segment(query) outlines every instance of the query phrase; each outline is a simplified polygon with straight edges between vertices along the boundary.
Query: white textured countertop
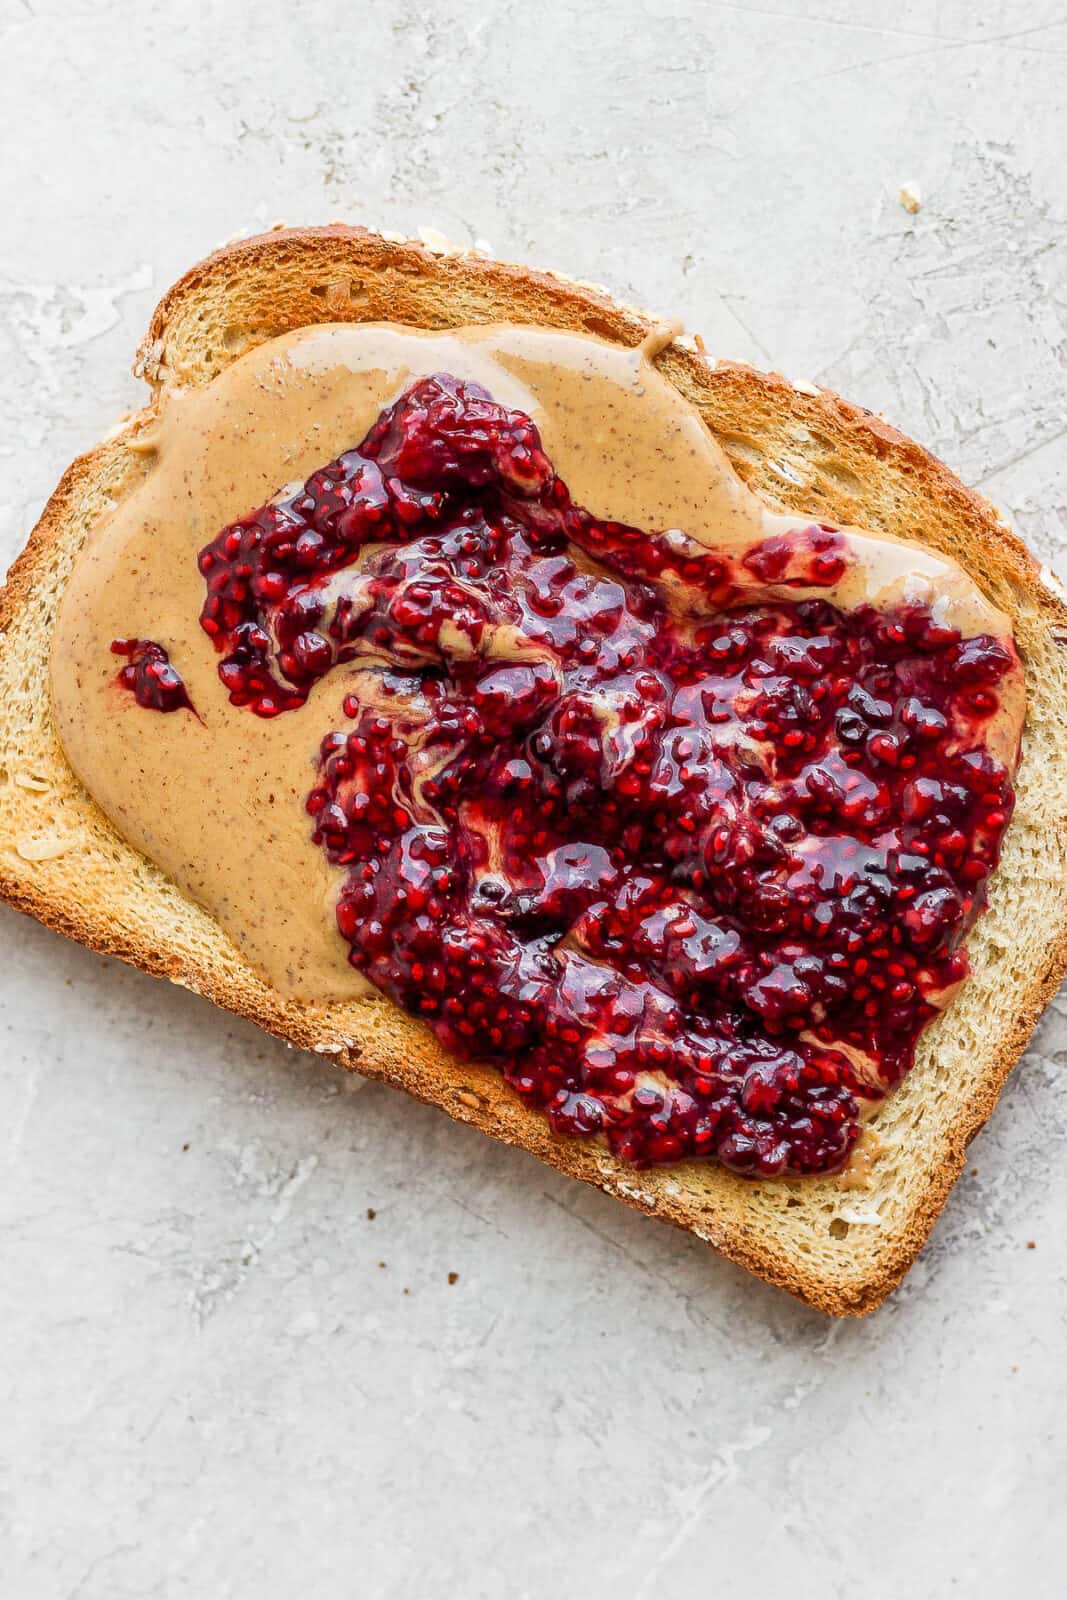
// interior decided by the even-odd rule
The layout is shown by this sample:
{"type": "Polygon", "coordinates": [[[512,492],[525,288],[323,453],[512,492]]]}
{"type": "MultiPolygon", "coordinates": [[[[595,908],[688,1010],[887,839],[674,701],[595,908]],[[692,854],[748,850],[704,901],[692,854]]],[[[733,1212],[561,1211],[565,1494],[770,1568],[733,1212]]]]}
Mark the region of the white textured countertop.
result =
{"type": "MultiPolygon", "coordinates": [[[[287,1050],[209,1005],[0,913],[0,1589],[6,1600],[240,1600],[579,1596],[586,1600],[713,1594],[1053,1600],[1067,1592],[1064,1168],[1067,1155],[1067,1000],[1048,1014],[917,1267],[893,1301],[868,1322],[831,1324],[674,1234],[405,1098],[287,1050]]],[[[183,268],[237,228],[337,218],[488,241],[499,253],[594,278],[701,331],[712,350],[829,384],[909,430],[999,503],[1032,544],[1067,577],[1067,181],[1064,176],[1065,11],[1059,0],[736,0],[618,0],[610,7],[466,0],[138,5],[112,0],[0,0],[0,558],[15,554],[64,465],[140,397],[128,365],[156,298],[183,268]],[[897,198],[909,182],[922,194],[914,215],[897,198]]]]}

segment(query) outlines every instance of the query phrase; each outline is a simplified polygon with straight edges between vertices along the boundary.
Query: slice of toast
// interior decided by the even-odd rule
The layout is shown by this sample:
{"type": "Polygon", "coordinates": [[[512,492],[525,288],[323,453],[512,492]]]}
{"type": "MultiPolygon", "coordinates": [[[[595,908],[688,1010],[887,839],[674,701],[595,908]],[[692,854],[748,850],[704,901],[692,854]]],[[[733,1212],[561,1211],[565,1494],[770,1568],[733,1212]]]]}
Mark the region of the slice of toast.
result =
{"type": "Polygon", "coordinates": [[[290,1041],[395,1085],[659,1217],[691,1230],[733,1260],[830,1314],[867,1313],[897,1284],[921,1247],[964,1163],[966,1145],[983,1124],[1067,962],[1067,606],[1043,581],[1036,564],[986,501],[968,490],[939,462],[877,418],[821,390],[706,357],[693,340],[674,341],[656,358],[659,369],[698,409],[742,477],[771,503],[822,520],[888,531],[948,552],[1011,617],[1028,678],[1029,708],[1016,804],[988,907],[969,937],[973,974],[959,998],[921,1039],[916,1067],[875,1117],[878,1156],[867,1175],[753,1182],[698,1162],[638,1173],[596,1143],[562,1139],[514,1096],[494,1070],[449,1058],[426,1029],[382,998],[315,1007],[285,1000],[257,978],[211,918],[118,835],[74,777],[57,742],[50,714],[48,659],[52,622],[75,557],[93,524],[149,470],[135,443],[169,384],[204,385],[250,346],[312,322],[385,320],[431,328],[495,321],[531,322],[636,345],[655,321],[576,281],[455,252],[447,254],[359,229],[330,227],[275,232],[226,247],[196,267],[165,295],[153,318],[136,366],[152,388],[150,404],[67,470],[0,596],[0,895],[75,940],[188,987],[290,1041]]]}

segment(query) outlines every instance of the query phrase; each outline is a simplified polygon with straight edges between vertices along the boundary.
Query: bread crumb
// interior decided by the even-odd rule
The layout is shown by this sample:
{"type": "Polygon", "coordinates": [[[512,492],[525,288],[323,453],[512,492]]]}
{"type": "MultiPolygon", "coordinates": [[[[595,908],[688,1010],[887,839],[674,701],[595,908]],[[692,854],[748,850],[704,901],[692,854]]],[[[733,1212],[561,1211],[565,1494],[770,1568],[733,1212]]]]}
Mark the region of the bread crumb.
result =
{"type": "Polygon", "coordinates": [[[909,182],[902,186],[898,196],[899,204],[911,215],[917,214],[921,208],[922,202],[921,192],[918,185],[913,182],[909,182]]]}
{"type": "Polygon", "coordinates": [[[377,1215],[376,1210],[372,1207],[367,1207],[366,1214],[367,1220],[373,1221],[377,1215]]]}
{"type": "Polygon", "coordinates": [[[435,255],[446,256],[458,255],[463,253],[463,248],[451,241],[437,229],[429,226],[419,226],[418,235],[423,245],[435,255]]]}
{"type": "Polygon", "coordinates": [[[1040,569],[1039,578],[1044,587],[1060,600],[1067,601],[1067,589],[1052,569],[1044,564],[1040,569]]]}
{"type": "Polygon", "coordinates": [[[448,1285],[454,1285],[458,1280],[459,1275],[458,1272],[450,1271],[447,1276],[448,1285]]]}
{"type": "Polygon", "coordinates": [[[162,339],[156,339],[149,347],[139,347],[134,363],[133,370],[135,376],[152,382],[159,381],[162,358],[164,351],[164,343],[162,339]]]}
{"type": "Polygon", "coordinates": [[[1032,1250],[1036,1249],[1036,1241],[1032,1240],[1027,1241],[1026,1247],[1028,1250],[1032,1250]]]}
{"type": "Polygon", "coordinates": [[[654,321],[658,320],[636,308],[615,300],[609,288],[603,284],[592,280],[581,278],[554,268],[548,267],[543,269],[546,275],[560,281],[591,290],[611,300],[616,309],[629,311],[646,321],[654,321]]]}
{"type": "Polygon", "coordinates": [[[58,858],[76,847],[79,841],[73,836],[65,836],[49,835],[37,836],[21,835],[15,842],[16,853],[24,860],[30,862],[41,862],[58,858]]]}

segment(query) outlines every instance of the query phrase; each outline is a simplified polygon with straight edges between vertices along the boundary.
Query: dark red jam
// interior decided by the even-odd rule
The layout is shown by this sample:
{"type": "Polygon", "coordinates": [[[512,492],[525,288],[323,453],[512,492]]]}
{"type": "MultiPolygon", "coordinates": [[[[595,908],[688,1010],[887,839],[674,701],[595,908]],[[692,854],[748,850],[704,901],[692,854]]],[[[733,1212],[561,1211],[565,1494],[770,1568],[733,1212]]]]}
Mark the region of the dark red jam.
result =
{"type": "Polygon", "coordinates": [[[1014,651],[990,636],[964,639],[921,606],[841,611],[819,598],[744,603],[756,584],[829,587],[853,559],[841,534],[815,525],[763,541],[737,565],[678,534],[658,536],[596,518],[571,502],[527,416],[498,407],[483,390],[441,374],[415,383],[378,421],[361,445],[313,474],[298,492],[225,528],[198,558],[208,591],[200,620],[220,653],[219,675],[233,702],[267,717],[302,706],[314,681],[343,661],[377,669],[348,679],[343,725],[322,740],[320,777],[308,800],[316,840],[345,874],[336,917],[353,965],[459,1054],[497,1064],[510,1086],[563,1134],[603,1136],[615,1154],[637,1165],[710,1157],[743,1174],[819,1173],[841,1166],[858,1134],[858,1097],[882,1095],[910,1068],[919,1034],[968,967],[961,940],[980,909],[1014,800],[1009,775],[983,744],[1014,651]]]}
{"type": "Polygon", "coordinates": [[[137,639],[114,639],[111,644],[111,652],[128,659],[117,675],[118,685],[132,693],[140,706],[167,713],[185,709],[195,712],[179,673],[170,662],[167,650],[156,642],[137,639]]]}

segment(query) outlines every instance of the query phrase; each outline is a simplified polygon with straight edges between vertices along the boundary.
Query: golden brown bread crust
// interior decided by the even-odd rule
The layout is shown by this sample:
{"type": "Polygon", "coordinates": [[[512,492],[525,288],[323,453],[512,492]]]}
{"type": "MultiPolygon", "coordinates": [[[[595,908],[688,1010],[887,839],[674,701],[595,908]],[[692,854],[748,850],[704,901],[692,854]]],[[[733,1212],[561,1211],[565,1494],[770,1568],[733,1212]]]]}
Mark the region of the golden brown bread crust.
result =
{"type": "MultiPolygon", "coordinates": [[[[106,899],[81,899],[70,874],[23,863],[12,844],[21,815],[18,795],[0,819],[0,895],[21,910],[88,946],[185,985],[294,1044],[329,1053],[365,1074],[386,1080],[577,1177],[703,1237],[726,1256],[829,1314],[862,1314],[881,1302],[914,1260],[964,1163],[966,1145],[983,1124],[1067,965],[1067,895],[1046,908],[1040,951],[1014,985],[1011,1011],[976,1079],[953,1101],[951,1118],[931,1145],[915,1132],[924,1117],[921,1101],[900,1134],[909,1196],[876,1246],[843,1244],[835,1257],[812,1252],[815,1229],[843,1199],[837,1179],[752,1185],[714,1168],[635,1173],[598,1146],[555,1137],[540,1116],[521,1105],[493,1070],[449,1059],[426,1029],[383,1000],[330,1009],[288,1003],[258,980],[217,933],[203,933],[204,914],[186,905],[191,931],[153,939],[106,899]]],[[[226,247],[195,267],[162,298],[141,349],[138,368],[157,389],[171,381],[205,382],[251,344],[317,320],[391,320],[433,327],[488,320],[532,321],[636,345],[654,320],[572,280],[467,255],[447,256],[365,231],[336,226],[277,232],[226,247]]],[[[1042,585],[1034,560],[983,499],[967,489],[939,462],[880,419],[831,395],[732,363],[713,364],[698,351],[672,343],[656,361],[660,369],[700,411],[752,487],[792,510],[834,521],[885,527],[952,553],[1013,616],[1034,702],[1044,705],[1059,643],[1067,643],[1067,608],[1042,585]]],[[[0,665],[16,649],[32,659],[30,693],[47,697],[47,585],[53,582],[58,552],[76,549],[93,518],[145,471],[127,442],[146,422],[151,406],[110,439],[74,462],[53,495],[0,596],[0,665]],[[7,643],[20,624],[33,645],[7,643]]],[[[1067,740],[1035,715],[1032,759],[1054,774],[1034,811],[1039,858],[1067,870],[1055,838],[1067,817],[1067,740]]],[[[80,790],[76,802],[105,843],[115,836],[80,790]]],[[[47,727],[47,760],[66,765],[47,727]]],[[[945,1045],[954,1009],[936,1028],[945,1045]]],[[[149,868],[145,894],[158,892],[149,868]]]]}

